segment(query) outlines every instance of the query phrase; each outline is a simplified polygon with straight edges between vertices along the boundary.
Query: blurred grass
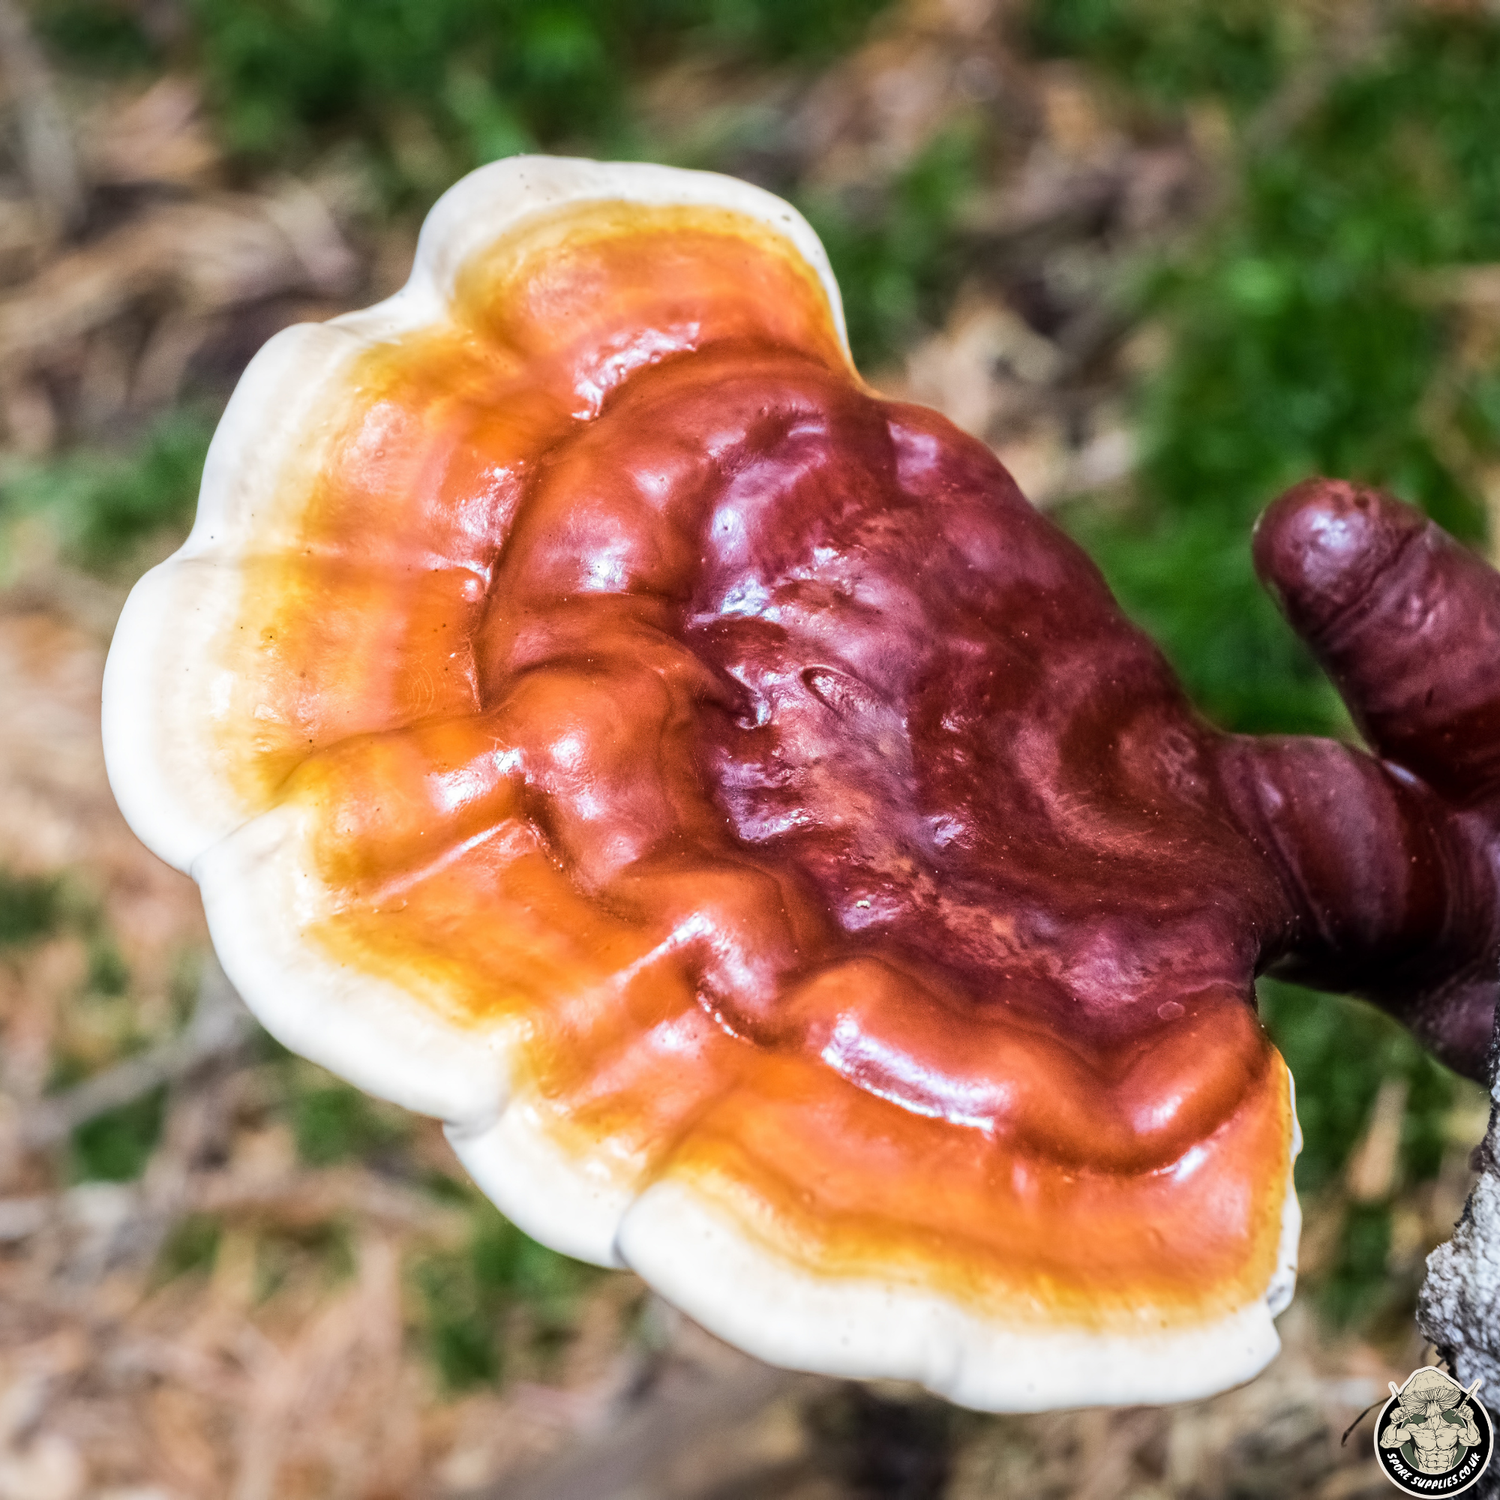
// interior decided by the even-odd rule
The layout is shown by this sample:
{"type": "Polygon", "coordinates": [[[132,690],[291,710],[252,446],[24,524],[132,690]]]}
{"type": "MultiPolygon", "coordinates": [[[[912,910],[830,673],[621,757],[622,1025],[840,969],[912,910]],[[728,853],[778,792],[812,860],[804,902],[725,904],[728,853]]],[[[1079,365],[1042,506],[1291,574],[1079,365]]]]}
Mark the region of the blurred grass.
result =
{"type": "Polygon", "coordinates": [[[295,1094],[290,1113],[299,1158],[309,1166],[320,1167],[351,1159],[370,1160],[404,1142],[409,1134],[409,1118],[380,1106],[359,1091],[341,1083],[331,1082],[301,1088],[295,1094]]]}
{"type": "MultiPolygon", "coordinates": [[[[20,880],[0,873],[0,936],[9,928],[14,956],[47,939],[69,940],[81,949],[82,974],[64,1022],[54,1039],[48,1091],[63,1091],[107,1066],[145,1048],[153,1039],[134,992],[133,976],[95,894],[68,880],[20,880]]],[[[70,1182],[129,1182],[141,1177],[159,1140],[165,1116],[167,1092],[164,1086],[89,1120],[71,1132],[66,1153],[66,1172],[70,1182]]]]}
{"type": "Polygon", "coordinates": [[[1297,1111],[1305,1139],[1295,1175],[1300,1192],[1318,1192],[1335,1184],[1344,1169],[1350,1148],[1365,1126],[1382,1080],[1401,1077],[1409,1086],[1399,1157],[1400,1180],[1409,1183],[1433,1179],[1441,1167],[1447,1142],[1446,1119],[1460,1086],[1452,1073],[1425,1052],[1401,1026],[1366,1004],[1342,997],[1325,996],[1290,985],[1263,980],[1260,987],[1262,1014],[1298,1083],[1297,1111]]]}
{"type": "MultiPolygon", "coordinates": [[[[295,166],[338,146],[355,150],[381,186],[386,212],[425,207],[460,174],[491,160],[529,150],[573,151],[605,157],[665,159],[674,151],[642,130],[630,93],[643,70],[687,56],[715,59],[725,66],[809,69],[827,63],[858,41],[889,0],[420,0],[191,0],[189,33],[170,48],[151,40],[140,17],[104,0],[41,0],[37,12],[41,35],[70,62],[109,72],[187,66],[205,83],[223,141],[243,172],[295,166]]],[[[868,364],[893,358],[920,328],[937,325],[958,280],[956,213],[977,184],[981,142],[977,128],[947,130],[889,184],[851,192],[798,191],[795,183],[781,183],[818,228],[840,278],[855,356],[868,364]]],[[[695,166],[723,166],[714,157],[738,145],[732,134],[695,166]]]]}
{"type": "Polygon", "coordinates": [[[1468,542],[1484,538],[1487,520],[1469,463],[1500,448],[1495,369],[1457,369],[1450,318],[1418,289],[1423,271],[1500,260],[1500,23],[1454,11],[1404,13],[1373,58],[1328,77],[1312,106],[1279,121],[1266,101],[1308,76],[1312,39],[1286,40],[1299,10],[1125,0],[1111,6],[1072,0],[1036,8],[1041,39],[1111,72],[1166,118],[1217,105],[1229,128],[1226,203],[1197,241],[1141,278],[1137,315],[1158,320],[1170,337],[1170,356],[1136,397],[1144,459],[1137,505],[1126,512],[1076,508],[1069,518],[1126,606],[1166,648],[1200,705],[1224,727],[1248,731],[1345,732],[1347,722],[1323,680],[1254,581],[1247,540],[1256,515],[1281,489],[1308,474],[1327,473],[1378,483],[1420,506],[1468,542]],[[1429,399],[1446,384],[1445,413],[1434,413],[1429,399]]]}
{"type": "Polygon", "coordinates": [[[798,204],[822,240],[839,280],[851,347],[856,363],[867,371],[896,356],[924,330],[940,326],[963,270],[958,216],[983,179],[984,142],[976,122],[968,128],[960,124],[941,133],[883,191],[797,194],[798,204]]]}
{"type": "Polygon", "coordinates": [[[557,1351],[571,1329],[579,1298],[606,1273],[542,1247],[503,1217],[469,1185],[436,1175],[429,1184],[439,1197],[465,1209],[470,1225],[467,1243],[456,1249],[429,1253],[418,1260],[410,1273],[424,1313],[424,1337],[444,1385],[453,1392],[500,1379],[506,1372],[507,1354],[523,1353],[542,1362],[557,1351]]]}
{"type": "Polygon", "coordinates": [[[33,943],[56,929],[62,917],[61,883],[55,878],[15,875],[0,869],[0,951],[33,943]]]}
{"type": "Polygon", "coordinates": [[[1193,99],[1214,96],[1242,111],[1264,100],[1284,77],[1292,61],[1312,49],[1308,13],[1294,3],[1267,4],[1262,0],[1075,0],[1036,0],[1025,16],[1029,42],[1041,56],[1083,57],[1123,82],[1143,103],[1170,111],[1193,99]]]}
{"type": "Polygon", "coordinates": [[[79,64],[110,71],[186,65],[205,82],[225,143],[245,167],[287,166],[340,142],[356,144],[378,167],[389,205],[428,201],[464,171],[504,155],[538,149],[630,157],[648,149],[636,126],[629,90],[642,68],[689,54],[719,58],[727,64],[812,66],[850,47],[889,0],[437,0],[188,0],[186,33],[170,45],[153,40],[142,18],[104,0],[44,0],[37,9],[40,32],[55,51],[79,64]]]}
{"type": "Polygon", "coordinates": [[[41,461],[12,463],[0,477],[0,528],[25,518],[43,518],[55,535],[63,555],[85,568],[112,575],[139,573],[141,548],[156,538],[181,536],[192,520],[207,448],[218,416],[213,408],[194,404],[171,410],[155,418],[131,444],[119,450],[81,448],[41,461]]]}
{"type": "Polygon", "coordinates": [[[130,1103],[100,1115],[75,1129],[71,1136],[69,1150],[69,1176],[73,1182],[130,1182],[142,1176],[159,1140],[164,1119],[167,1090],[161,1087],[130,1103]]]}
{"type": "MultiPolygon", "coordinates": [[[[419,1332],[444,1388],[456,1392],[503,1377],[508,1352],[544,1359],[570,1334],[579,1299],[602,1273],[539,1245],[504,1218],[472,1185],[433,1171],[419,1185],[438,1206],[460,1209],[469,1225],[462,1245],[422,1252],[407,1269],[417,1305],[419,1332]]],[[[410,1144],[414,1122],[407,1112],[368,1096],[270,1043],[278,1084],[277,1116],[290,1121],[299,1160],[312,1169],[354,1163],[379,1173],[409,1173],[402,1149],[410,1144]]],[[[198,1231],[198,1242],[207,1245],[207,1227],[198,1231]]]]}

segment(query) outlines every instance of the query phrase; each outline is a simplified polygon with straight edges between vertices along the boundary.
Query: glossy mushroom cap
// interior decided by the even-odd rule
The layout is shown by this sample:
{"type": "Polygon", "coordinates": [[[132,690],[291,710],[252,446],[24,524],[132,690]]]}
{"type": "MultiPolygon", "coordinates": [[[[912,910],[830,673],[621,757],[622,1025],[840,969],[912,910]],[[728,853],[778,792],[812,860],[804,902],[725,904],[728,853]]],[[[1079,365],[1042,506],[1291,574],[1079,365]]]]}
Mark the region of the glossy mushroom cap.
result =
{"type": "Polygon", "coordinates": [[[1273,1316],[1290,1296],[1297,1227],[1291,1080],[1254,1016],[1253,976],[1270,963],[1460,965],[1483,959],[1454,912],[1493,891],[1488,865],[1426,787],[1334,743],[1228,740],[1196,720],[1157,650],[1123,618],[1090,561],[1031,508],[990,452],[929,411],[877,399],[849,365],[835,289],[816,239],[786,204],[730,179],[656,168],[519,158],[474,173],[433,210],[409,288],[381,307],[274,339],[247,373],[213,445],[193,536],[132,595],[110,660],[105,729],[116,794],[143,839],[200,880],[216,947],[244,997],[283,1041],[371,1090],[446,1119],[459,1155],[506,1214],[556,1249],[637,1272],[710,1328],[773,1361],[837,1373],[915,1378],[963,1403],[999,1409],[1187,1399],[1248,1378],[1276,1352],[1273,1316]]]}

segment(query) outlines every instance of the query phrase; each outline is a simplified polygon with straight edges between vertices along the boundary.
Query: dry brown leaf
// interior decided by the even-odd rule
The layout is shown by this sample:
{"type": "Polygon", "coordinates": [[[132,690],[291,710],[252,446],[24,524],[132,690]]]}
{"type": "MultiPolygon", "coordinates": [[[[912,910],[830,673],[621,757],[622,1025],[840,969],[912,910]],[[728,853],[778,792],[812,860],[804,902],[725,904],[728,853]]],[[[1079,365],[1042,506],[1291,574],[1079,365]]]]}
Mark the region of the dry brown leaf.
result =
{"type": "Polygon", "coordinates": [[[222,158],[202,109],[201,93],[194,79],[169,74],[154,81],[144,92],[114,98],[92,110],[81,129],[81,150],[89,177],[96,183],[135,185],[153,183],[192,187],[212,177],[222,158]]]}

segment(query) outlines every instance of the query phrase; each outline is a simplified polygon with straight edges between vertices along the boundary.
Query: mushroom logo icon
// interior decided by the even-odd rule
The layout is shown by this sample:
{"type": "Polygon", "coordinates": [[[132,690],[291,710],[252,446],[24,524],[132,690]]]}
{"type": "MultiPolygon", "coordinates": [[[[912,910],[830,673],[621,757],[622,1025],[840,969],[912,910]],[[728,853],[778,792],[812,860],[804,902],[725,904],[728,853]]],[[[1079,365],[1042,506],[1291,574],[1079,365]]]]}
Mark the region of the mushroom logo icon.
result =
{"type": "Polygon", "coordinates": [[[1399,1389],[1391,1383],[1392,1397],[1384,1408],[1376,1428],[1375,1449],[1381,1468],[1402,1493],[1412,1495],[1454,1495],[1470,1489],[1489,1467],[1495,1438],[1487,1411],[1474,1397],[1478,1384],[1466,1391],[1456,1380],[1434,1367],[1417,1369],[1399,1389]]]}

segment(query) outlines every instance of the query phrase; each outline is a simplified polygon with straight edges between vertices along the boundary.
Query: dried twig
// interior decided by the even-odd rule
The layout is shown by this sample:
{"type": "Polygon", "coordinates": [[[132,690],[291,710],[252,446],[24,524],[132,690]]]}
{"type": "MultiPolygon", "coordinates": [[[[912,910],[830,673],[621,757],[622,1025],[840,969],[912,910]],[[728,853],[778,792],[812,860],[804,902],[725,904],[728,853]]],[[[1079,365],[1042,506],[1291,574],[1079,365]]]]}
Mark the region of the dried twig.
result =
{"type": "Polygon", "coordinates": [[[184,1199],[186,1211],[226,1216],[262,1216],[288,1226],[319,1224],[344,1214],[397,1233],[418,1234],[424,1239],[459,1243],[468,1232],[470,1223],[463,1211],[442,1207],[429,1194],[395,1182],[385,1181],[366,1170],[332,1168],[319,1171],[303,1171],[263,1181],[225,1172],[199,1173],[188,1179],[184,1199]]]}
{"type": "Polygon", "coordinates": [[[187,1028],[179,1035],[123,1061],[63,1093],[44,1100],[32,1108],[20,1128],[21,1143],[31,1150],[58,1145],[80,1126],[101,1115],[135,1101],[159,1087],[193,1073],[210,1062],[234,1054],[250,1038],[253,1024],[215,959],[206,958],[194,1015],[187,1028]]]}
{"type": "Polygon", "coordinates": [[[455,1500],[623,1500],[627,1495],[652,1494],[666,1498],[667,1488],[661,1469],[697,1439],[723,1435],[729,1428],[748,1421],[776,1400],[818,1383],[812,1379],[739,1357],[720,1373],[680,1381],[661,1379],[649,1395],[600,1437],[574,1446],[530,1473],[466,1492],[455,1500]]]}
{"type": "MultiPolygon", "coordinates": [[[[416,1236],[425,1242],[459,1244],[468,1232],[470,1223],[461,1211],[443,1207],[421,1191],[354,1169],[304,1171],[268,1178],[222,1171],[187,1173],[168,1195],[148,1181],[128,1186],[105,1185],[113,1215],[106,1228],[117,1229],[116,1220],[162,1219],[165,1226],[192,1213],[229,1219],[267,1220],[288,1228],[304,1228],[344,1216],[393,1232],[416,1236]]],[[[99,1184],[85,1184],[62,1193],[0,1198],[0,1243],[19,1242],[54,1226],[95,1227],[102,1216],[99,1184]]]]}
{"type": "Polygon", "coordinates": [[[46,206],[58,231],[67,232],[80,227],[86,210],[83,183],[68,126],[53,87],[50,70],[31,32],[26,16],[16,0],[0,0],[0,63],[11,96],[16,103],[25,169],[34,196],[46,206]]]}

